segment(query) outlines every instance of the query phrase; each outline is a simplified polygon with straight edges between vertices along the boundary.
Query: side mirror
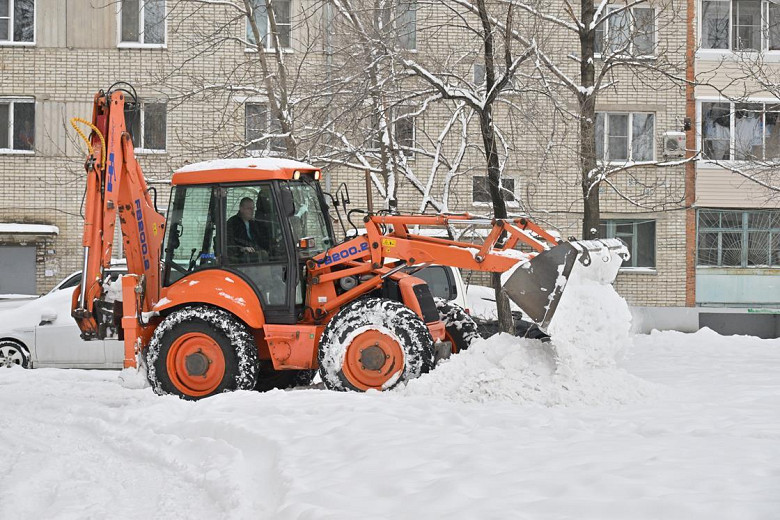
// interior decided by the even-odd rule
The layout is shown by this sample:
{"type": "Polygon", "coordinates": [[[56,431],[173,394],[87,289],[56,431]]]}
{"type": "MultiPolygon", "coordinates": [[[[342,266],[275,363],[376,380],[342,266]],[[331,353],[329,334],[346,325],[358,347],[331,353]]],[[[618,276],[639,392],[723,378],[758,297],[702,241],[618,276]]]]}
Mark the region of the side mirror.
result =
{"type": "Polygon", "coordinates": [[[57,320],[58,315],[57,312],[49,308],[47,308],[42,311],[39,325],[50,324],[57,320]]]}

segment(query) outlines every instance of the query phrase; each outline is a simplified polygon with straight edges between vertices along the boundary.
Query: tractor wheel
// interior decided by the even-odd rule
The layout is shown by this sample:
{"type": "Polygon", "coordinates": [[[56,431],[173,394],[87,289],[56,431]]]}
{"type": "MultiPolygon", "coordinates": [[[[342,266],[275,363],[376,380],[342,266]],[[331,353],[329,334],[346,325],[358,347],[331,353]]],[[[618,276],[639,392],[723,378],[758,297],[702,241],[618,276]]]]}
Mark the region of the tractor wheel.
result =
{"type": "Polygon", "coordinates": [[[473,319],[459,306],[446,300],[440,298],[436,298],[436,306],[440,316],[441,321],[445,324],[445,340],[450,342],[452,346],[451,352],[454,354],[467,349],[476,339],[480,339],[477,325],[473,319]]]}
{"type": "Polygon", "coordinates": [[[433,340],[425,324],[411,309],[396,301],[380,298],[366,298],[352,303],[338,312],[325,328],[320,344],[318,356],[321,376],[327,389],[343,391],[387,390],[401,383],[415,378],[433,368],[433,340]]]}
{"type": "Polygon", "coordinates": [[[258,370],[257,350],[254,339],[244,324],[226,311],[208,306],[198,305],[177,310],[168,315],[157,327],[147,349],[148,379],[157,394],[173,394],[185,399],[195,400],[223,392],[235,390],[250,390],[254,388],[258,370]]]}
{"type": "Polygon", "coordinates": [[[261,361],[260,370],[258,374],[255,390],[262,391],[268,391],[274,389],[287,389],[302,386],[307,386],[311,384],[317,370],[275,370],[271,361],[261,361]]]}
{"type": "Polygon", "coordinates": [[[26,348],[21,344],[12,340],[2,340],[0,343],[0,367],[10,367],[16,365],[20,366],[23,368],[29,368],[30,364],[30,355],[26,348]]]}

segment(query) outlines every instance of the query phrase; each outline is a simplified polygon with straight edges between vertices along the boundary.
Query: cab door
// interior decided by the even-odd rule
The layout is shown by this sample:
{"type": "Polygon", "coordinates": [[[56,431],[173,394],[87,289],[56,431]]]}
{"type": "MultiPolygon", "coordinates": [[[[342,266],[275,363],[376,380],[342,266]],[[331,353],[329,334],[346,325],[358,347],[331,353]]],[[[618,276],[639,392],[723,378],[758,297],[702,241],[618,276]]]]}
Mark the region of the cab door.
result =
{"type": "Polygon", "coordinates": [[[297,261],[289,230],[289,223],[280,203],[281,195],[278,184],[272,181],[254,183],[250,185],[223,185],[224,203],[224,239],[222,263],[223,268],[239,275],[251,285],[259,297],[266,322],[278,324],[293,324],[297,322],[296,309],[296,288],[298,284],[297,261]]]}

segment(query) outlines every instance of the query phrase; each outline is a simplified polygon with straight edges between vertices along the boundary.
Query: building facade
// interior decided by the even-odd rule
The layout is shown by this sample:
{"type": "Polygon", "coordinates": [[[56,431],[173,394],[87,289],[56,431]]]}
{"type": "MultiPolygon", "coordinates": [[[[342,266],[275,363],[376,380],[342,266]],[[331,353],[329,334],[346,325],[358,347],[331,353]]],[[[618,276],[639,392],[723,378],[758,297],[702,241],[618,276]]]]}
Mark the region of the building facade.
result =
{"type": "MultiPolygon", "coordinates": [[[[160,0],[108,1],[8,0],[6,17],[0,9],[0,224],[0,292],[43,292],[80,266],[85,153],[69,122],[72,117],[90,118],[92,95],[120,80],[135,86],[140,103],[138,112],[127,117],[145,176],[158,188],[161,207],[165,205],[170,172],[188,163],[220,157],[285,153],[284,135],[272,114],[252,28],[229,4],[160,0]]],[[[757,116],[761,120],[762,158],[771,157],[773,120],[770,93],[759,94],[745,103],[724,100],[725,85],[696,87],[696,147],[706,159],[696,165],[695,208],[686,207],[686,167],[666,142],[685,130],[687,103],[681,83],[661,74],[638,76],[618,71],[596,101],[596,157],[616,173],[601,185],[602,236],[623,238],[633,256],[620,272],[616,286],[632,305],[646,307],[771,305],[777,302],[765,282],[779,260],[771,196],[718,163],[743,159],[744,113],[752,114],[753,141],[757,116]],[[764,261],[748,246],[766,240],[771,243],[764,261]],[[690,240],[695,241],[696,269],[691,269],[690,240]],[[695,211],[696,226],[691,230],[689,212],[695,211]]],[[[266,60],[282,52],[290,74],[289,91],[296,101],[293,117],[306,140],[359,150],[347,156],[301,148],[297,157],[312,160],[327,171],[325,187],[334,193],[344,183],[348,187],[353,208],[367,204],[361,159],[373,164],[383,158],[372,130],[383,123],[362,110],[387,101],[394,142],[404,150],[395,176],[372,175],[375,207],[392,201],[402,211],[440,210],[491,213],[478,122],[449,105],[428,107],[425,97],[350,92],[336,81],[361,64],[350,31],[339,29],[339,11],[329,3],[310,0],[275,1],[275,20],[259,8],[254,17],[266,60]]],[[[581,235],[582,192],[576,155],[577,133],[565,119],[566,101],[549,102],[520,85],[496,112],[503,129],[503,190],[511,213],[530,216],[565,237],[581,235]]],[[[484,79],[484,66],[466,29],[455,24],[444,9],[401,1],[387,18],[401,24],[393,43],[419,64],[450,63],[477,92],[484,79]]],[[[596,59],[618,51],[622,40],[627,57],[657,64],[690,48],[686,35],[687,4],[652,2],[625,10],[601,25],[596,59]]],[[[709,66],[713,85],[721,80],[722,57],[736,52],[700,26],[695,66],[698,79],[709,66]]],[[[579,47],[569,36],[550,31],[545,52],[559,60],[565,73],[575,78],[580,66],[566,57],[579,47]]],[[[706,21],[721,3],[704,1],[696,10],[706,21]]],[[[770,52],[773,43],[759,42],[770,52]]]]}

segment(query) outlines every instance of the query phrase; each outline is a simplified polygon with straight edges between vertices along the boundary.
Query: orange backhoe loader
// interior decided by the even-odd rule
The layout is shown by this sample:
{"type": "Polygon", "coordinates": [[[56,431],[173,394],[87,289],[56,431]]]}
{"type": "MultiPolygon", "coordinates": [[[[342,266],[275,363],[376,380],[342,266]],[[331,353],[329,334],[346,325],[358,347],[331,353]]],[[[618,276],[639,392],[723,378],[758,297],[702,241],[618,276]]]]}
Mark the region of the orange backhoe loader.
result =
{"type": "Polygon", "coordinates": [[[126,368],[144,364],[154,391],[195,399],[234,389],[264,389],[310,382],[318,368],[327,388],[341,390],[388,389],[432,369],[437,358],[467,347],[476,327],[466,313],[450,304],[435,300],[424,281],[414,276],[415,268],[433,263],[500,273],[507,293],[543,330],[549,323],[572,271],[611,284],[628,252],[620,240],[560,241],[528,219],[492,220],[466,215],[428,215],[364,214],[365,233],[340,243],[336,242],[327,203],[319,184],[320,169],[292,160],[268,158],[229,159],[187,165],[174,173],[167,220],[158,212],[136,157],[124,117],[138,107],[132,87],[120,83],[95,95],[91,122],[80,120],[92,129],[88,137],[79,132],[88,145],[82,285],[74,292],[72,313],[86,340],[116,334],[124,339],[126,368]],[[474,244],[411,233],[414,227],[485,224],[490,230],[483,244],[474,244]],[[120,222],[128,273],[121,281],[121,299],[102,277],[109,264],[117,215],[120,222]]]}

